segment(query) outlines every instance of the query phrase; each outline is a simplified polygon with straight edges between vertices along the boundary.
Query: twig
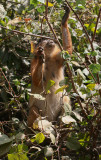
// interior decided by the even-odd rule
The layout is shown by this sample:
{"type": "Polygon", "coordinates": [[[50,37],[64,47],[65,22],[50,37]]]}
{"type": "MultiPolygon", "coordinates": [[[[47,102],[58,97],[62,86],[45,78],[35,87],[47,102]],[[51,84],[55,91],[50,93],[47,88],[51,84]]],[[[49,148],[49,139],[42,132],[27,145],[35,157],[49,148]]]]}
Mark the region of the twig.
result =
{"type": "Polygon", "coordinates": [[[16,96],[14,91],[10,84],[10,83],[7,78],[3,71],[2,72],[2,68],[0,68],[0,70],[2,74],[7,82],[9,87],[10,92],[11,90],[11,96],[12,94],[12,93],[16,96]]]}
{"type": "MultiPolygon", "coordinates": [[[[83,62],[83,63],[91,75],[95,82],[96,83],[97,83],[96,80],[93,75],[91,71],[88,67],[86,63],[83,62]]],[[[75,52],[80,59],[82,62],[82,58],[76,53],[78,52],[75,52]]]]}
{"type": "Polygon", "coordinates": [[[60,43],[52,27],[48,19],[48,17],[45,17],[48,25],[54,36],[56,40],[56,41],[58,44],[62,52],[63,48],[60,43]]]}
{"type": "Polygon", "coordinates": [[[63,50],[63,49],[54,31],[48,19],[48,0],[46,0],[46,5],[45,18],[49,27],[53,34],[61,50],[63,50]]]}
{"type": "Polygon", "coordinates": [[[48,0],[46,0],[46,8],[45,15],[47,18],[48,12],[48,0]]]}
{"type": "MultiPolygon", "coordinates": [[[[7,0],[7,3],[18,4],[16,5],[21,4],[23,4],[19,2],[15,2],[7,0]]],[[[2,2],[0,3],[5,3],[3,2],[2,2]]]]}
{"type": "Polygon", "coordinates": [[[12,87],[5,74],[2,70],[2,68],[0,68],[0,70],[3,75],[5,79],[8,84],[11,96],[13,97],[15,101],[18,105],[22,110],[25,116],[27,117],[27,115],[24,110],[22,106],[21,105],[19,106],[20,102],[18,101],[18,97],[20,97],[16,95],[12,87]]]}
{"type": "Polygon", "coordinates": [[[17,53],[15,49],[12,49],[13,54],[18,58],[30,60],[33,58],[21,56],[17,53]]]}
{"type": "Polygon", "coordinates": [[[17,30],[13,30],[6,27],[0,25],[1,28],[6,29],[12,32],[20,34],[28,35],[36,37],[42,37],[40,38],[50,39],[56,41],[58,40],[52,38],[40,35],[37,35],[35,34],[22,32],[17,30]]]}
{"type": "Polygon", "coordinates": [[[53,6],[49,14],[49,18],[53,12],[56,2],[54,2],[53,6]]]}
{"type": "Polygon", "coordinates": [[[97,19],[95,28],[93,37],[92,38],[92,43],[94,41],[95,37],[98,24],[101,12],[101,8],[100,7],[99,12],[97,19]]]}
{"type": "Polygon", "coordinates": [[[78,95],[77,98],[78,101],[80,106],[81,107],[83,112],[85,116],[85,118],[87,118],[87,114],[86,111],[82,105],[80,98],[75,86],[73,79],[72,73],[69,65],[67,61],[67,64],[66,62],[67,66],[69,73],[70,78],[74,92],[78,95]]]}

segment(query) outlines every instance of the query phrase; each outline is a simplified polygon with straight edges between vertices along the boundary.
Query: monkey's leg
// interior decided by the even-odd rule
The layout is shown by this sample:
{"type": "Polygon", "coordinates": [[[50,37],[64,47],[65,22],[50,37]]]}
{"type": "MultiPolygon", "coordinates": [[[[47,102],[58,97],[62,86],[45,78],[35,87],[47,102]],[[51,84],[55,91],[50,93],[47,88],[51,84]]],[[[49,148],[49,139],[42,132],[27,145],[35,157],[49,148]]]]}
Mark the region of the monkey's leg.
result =
{"type": "Polygon", "coordinates": [[[31,127],[32,127],[35,120],[39,117],[39,113],[37,108],[33,105],[29,110],[29,113],[27,121],[28,122],[28,126],[31,127]]]}
{"type": "Polygon", "coordinates": [[[68,25],[67,21],[68,22],[70,10],[69,7],[65,6],[64,9],[65,9],[65,13],[62,19],[62,37],[63,45],[63,49],[69,52],[69,54],[72,54],[72,44],[71,35],[69,31],[68,25]]]}

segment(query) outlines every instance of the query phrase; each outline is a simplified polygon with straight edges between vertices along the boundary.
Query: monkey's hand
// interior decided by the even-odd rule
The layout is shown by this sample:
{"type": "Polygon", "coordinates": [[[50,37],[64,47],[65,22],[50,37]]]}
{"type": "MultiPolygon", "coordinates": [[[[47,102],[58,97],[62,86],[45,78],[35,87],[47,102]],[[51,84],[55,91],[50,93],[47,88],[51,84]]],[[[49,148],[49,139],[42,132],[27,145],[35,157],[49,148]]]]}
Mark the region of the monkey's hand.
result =
{"type": "Polygon", "coordinates": [[[65,3],[64,6],[63,5],[65,12],[65,13],[62,19],[62,25],[65,25],[69,17],[70,9],[65,3]]]}
{"type": "Polygon", "coordinates": [[[45,56],[43,47],[39,46],[36,54],[35,57],[39,58],[42,63],[44,63],[45,56]]]}

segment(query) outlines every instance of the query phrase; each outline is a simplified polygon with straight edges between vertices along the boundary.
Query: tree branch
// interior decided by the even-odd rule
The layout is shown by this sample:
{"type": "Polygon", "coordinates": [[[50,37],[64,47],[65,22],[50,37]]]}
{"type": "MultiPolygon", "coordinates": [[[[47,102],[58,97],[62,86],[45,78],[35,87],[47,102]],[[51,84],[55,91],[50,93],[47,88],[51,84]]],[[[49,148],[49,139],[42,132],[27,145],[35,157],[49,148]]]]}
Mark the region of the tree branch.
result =
{"type": "Polygon", "coordinates": [[[17,30],[13,30],[6,27],[0,25],[1,28],[8,30],[15,33],[21,34],[28,35],[36,37],[42,37],[40,38],[50,39],[56,41],[58,40],[45,36],[39,35],[37,35],[35,34],[22,32],[17,30]]]}
{"type": "Polygon", "coordinates": [[[78,93],[74,83],[73,77],[68,61],[67,64],[66,62],[69,73],[70,78],[74,92],[78,95],[77,98],[79,104],[82,110],[84,115],[85,115],[85,118],[87,118],[87,114],[86,111],[82,105],[79,95],[79,93],[78,93]]]}
{"type": "Polygon", "coordinates": [[[45,15],[47,18],[48,12],[48,0],[46,0],[46,8],[45,15]]]}
{"type": "Polygon", "coordinates": [[[55,33],[48,19],[48,17],[45,17],[48,25],[54,36],[56,40],[56,41],[58,44],[62,52],[63,49],[55,33]]]}
{"type": "Polygon", "coordinates": [[[97,19],[95,28],[93,37],[92,38],[92,43],[94,41],[95,37],[98,24],[101,12],[101,8],[100,7],[99,12],[97,19]]]}

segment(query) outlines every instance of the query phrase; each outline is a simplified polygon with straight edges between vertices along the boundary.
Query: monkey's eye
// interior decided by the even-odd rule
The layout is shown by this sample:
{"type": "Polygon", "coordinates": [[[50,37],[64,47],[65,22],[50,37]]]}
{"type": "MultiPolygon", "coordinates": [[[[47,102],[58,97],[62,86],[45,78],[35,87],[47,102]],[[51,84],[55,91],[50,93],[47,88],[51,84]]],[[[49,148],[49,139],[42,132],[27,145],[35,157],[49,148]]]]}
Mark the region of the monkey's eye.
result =
{"type": "Polygon", "coordinates": [[[47,43],[48,46],[53,46],[55,44],[53,40],[49,40],[47,43]]]}
{"type": "Polygon", "coordinates": [[[39,46],[38,51],[42,52],[43,51],[43,47],[39,46]]]}

